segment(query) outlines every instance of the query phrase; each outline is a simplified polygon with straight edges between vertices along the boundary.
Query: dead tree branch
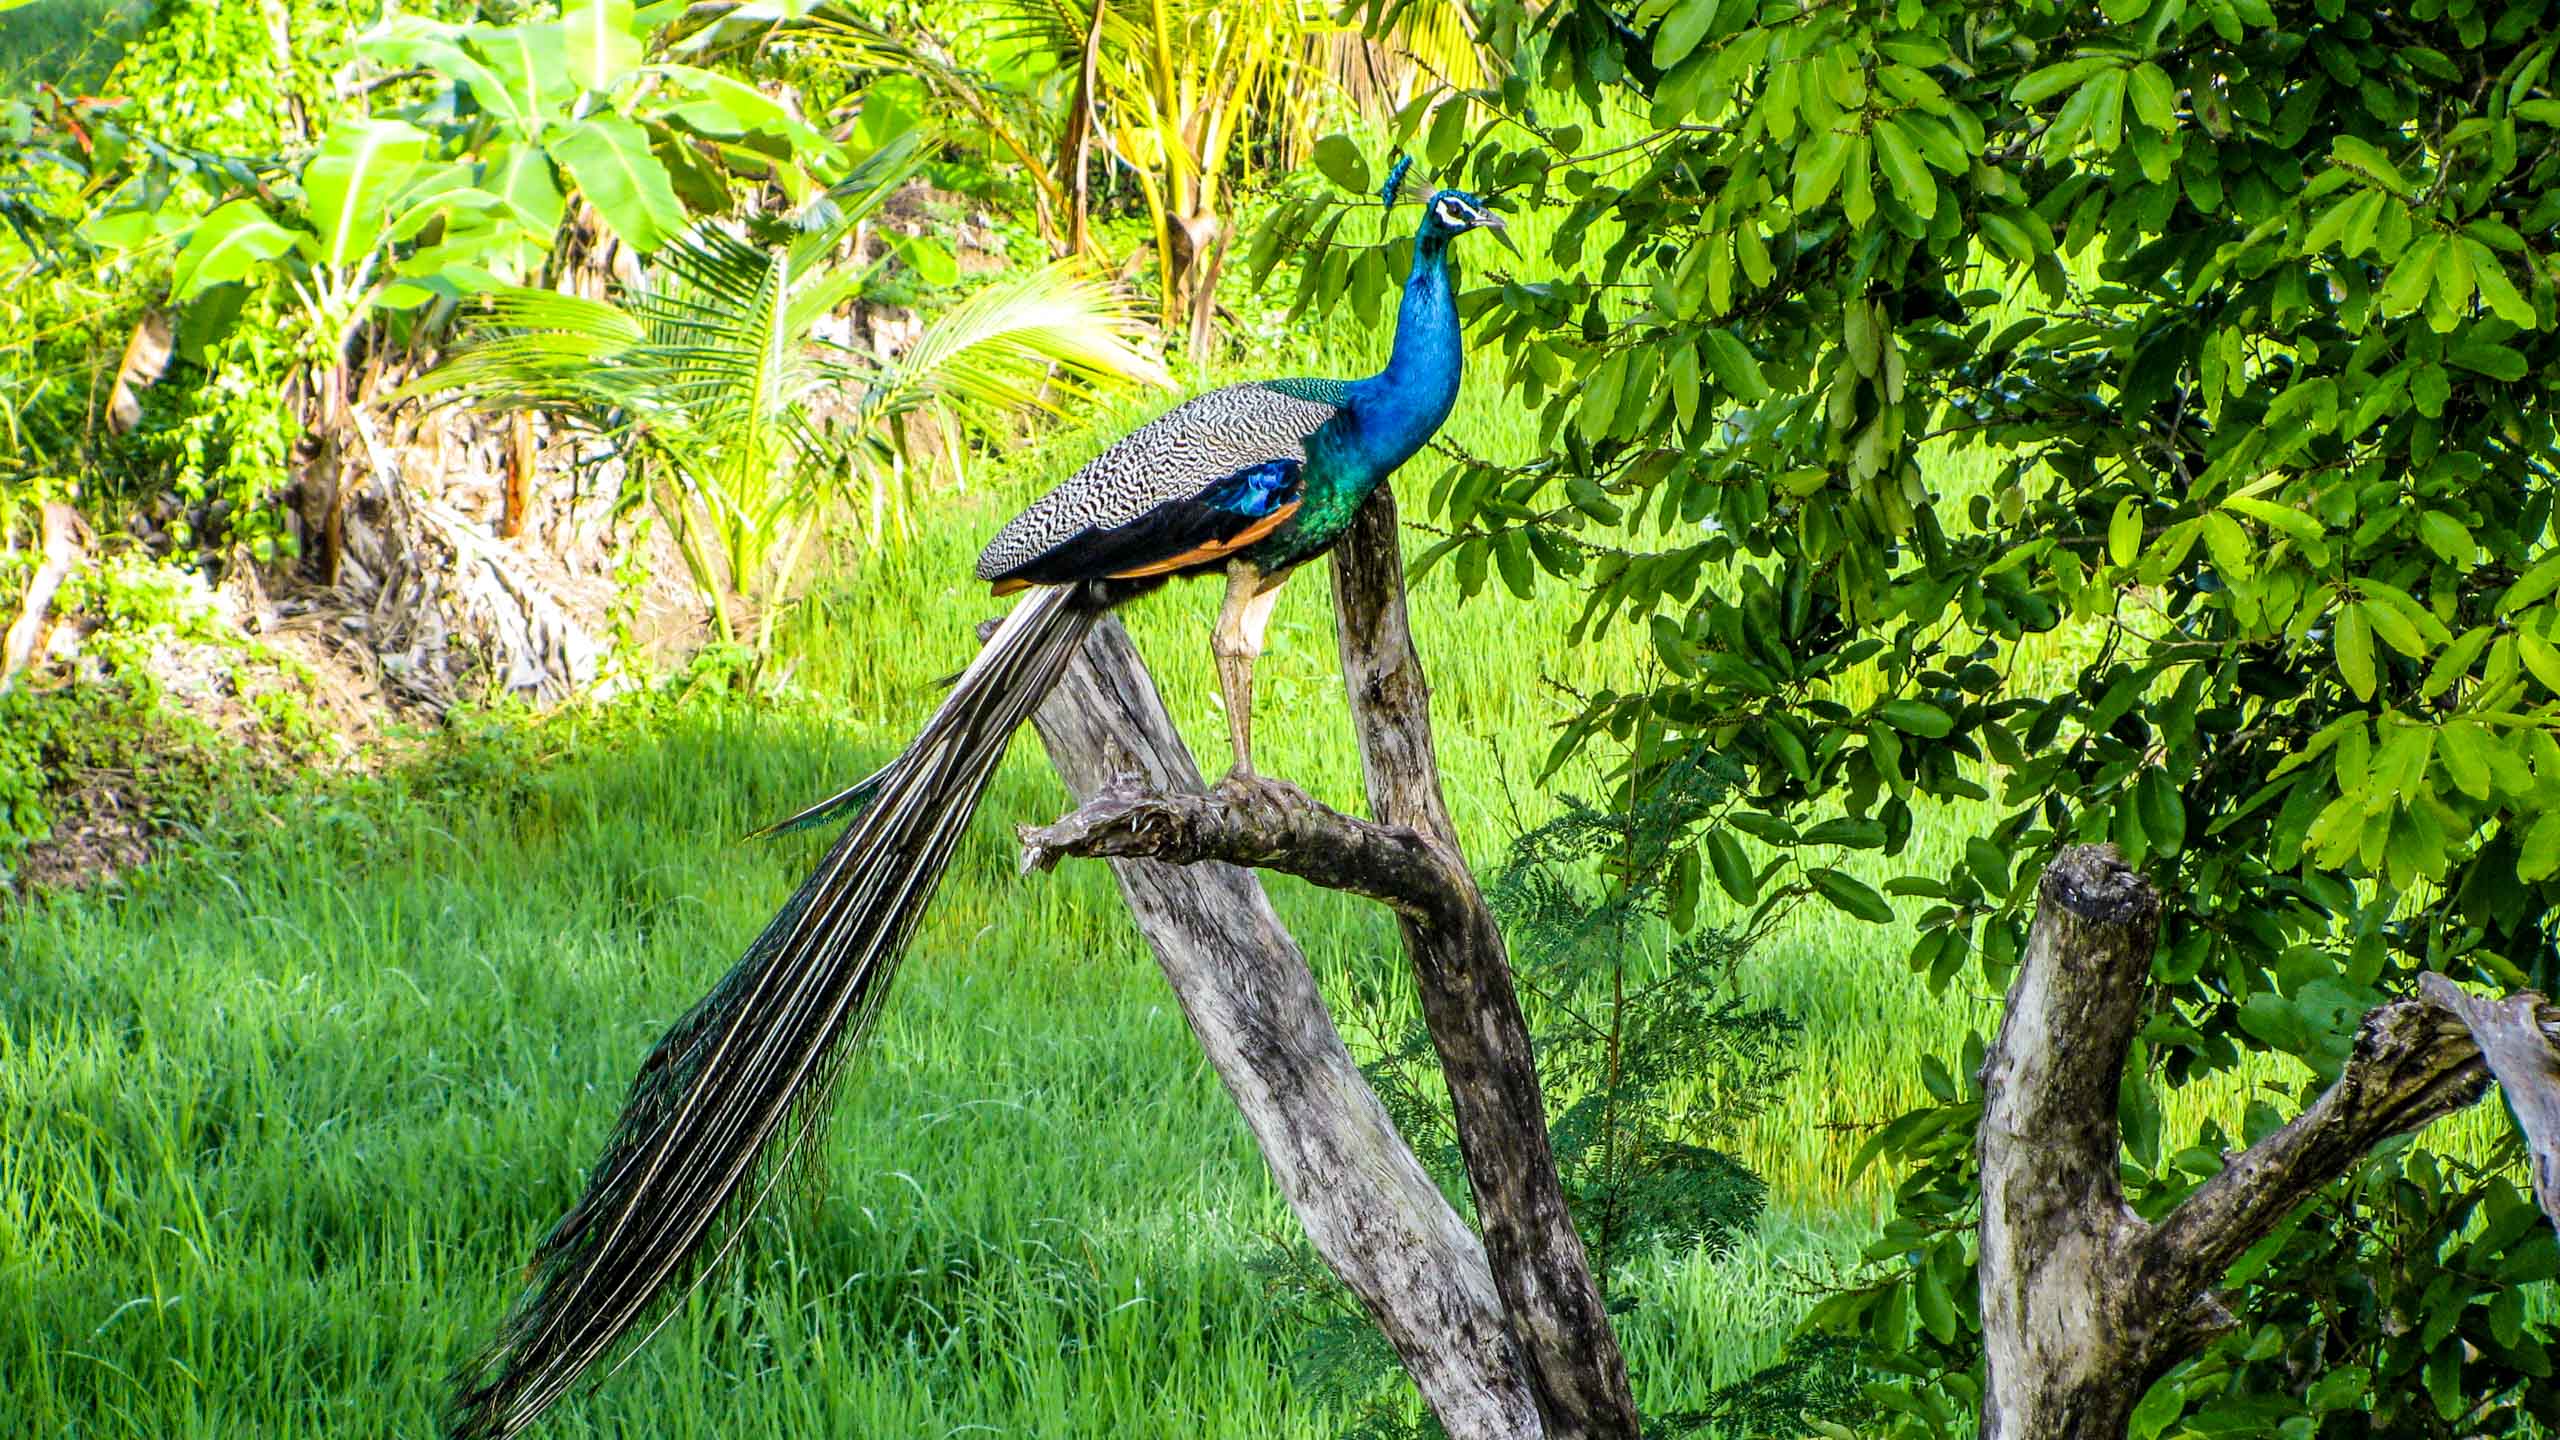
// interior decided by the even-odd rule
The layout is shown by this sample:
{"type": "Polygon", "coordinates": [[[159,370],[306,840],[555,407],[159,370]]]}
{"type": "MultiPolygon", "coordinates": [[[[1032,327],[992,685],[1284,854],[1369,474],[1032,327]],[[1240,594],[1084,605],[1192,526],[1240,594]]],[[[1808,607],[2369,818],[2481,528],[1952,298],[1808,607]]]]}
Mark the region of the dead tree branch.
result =
{"type": "Polygon", "coordinates": [[[2560,1048],[2555,1048],[2554,1037],[2560,1035],[2560,1008],[2530,992],[2494,1001],[2472,995],[2441,975],[2429,974],[2420,978],[2421,995],[2461,1020],[2505,1094],[2530,1151],[2534,1192],[2546,1215],[2560,1228],[2560,1048]]]}
{"type": "Polygon", "coordinates": [[[1109,856],[1121,890],[1205,1052],[1247,1121],[1283,1194],[1317,1248],[1377,1322],[1446,1432],[1471,1440],[1537,1440],[1543,1431],[1484,1250],[1400,1137],[1332,1023],[1303,954],[1277,917],[1255,875],[1223,861],[1197,816],[1230,803],[1255,814],[1256,798],[1215,799],[1203,793],[1199,776],[1133,646],[1115,621],[1103,623],[1033,720],[1069,790],[1085,807],[1056,827],[1026,835],[1029,856],[1045,865],[1064,853],[1109,856]],[[1158,860],[1135,836],[1193,837],[1158,860]]]}
{"type": "Polygon", "coordinates": [[[1383,487],[1368,501],[1332,557],[1340,660],[1373,817],[1384,825],[1412,829],[1443,853],[1458,890],[1439,924],[1398,916],[1424,1014],[1446,1082],[1485,1246],[1551,1437],[1632,1437],[1641,1433],[1626,1366],[1566,1203],[1546,1131],[1542,1096],[1504,940],[1462,857],[1440,786],[1426,681],[1409,632],[1395,497],[1383,487]]]}

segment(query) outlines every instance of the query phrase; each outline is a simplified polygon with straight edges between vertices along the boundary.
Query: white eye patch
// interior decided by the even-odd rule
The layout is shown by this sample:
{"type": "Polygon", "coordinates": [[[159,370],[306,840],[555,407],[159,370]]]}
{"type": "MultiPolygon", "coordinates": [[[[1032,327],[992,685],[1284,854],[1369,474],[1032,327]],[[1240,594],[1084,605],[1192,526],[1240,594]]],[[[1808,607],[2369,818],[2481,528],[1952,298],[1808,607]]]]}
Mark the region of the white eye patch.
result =
{"type": "Polygon", "coordinates": [[[1462,227],[1471,223],[1471,218],[1456,199],[1443,198],[1436,207],[1437,218],[1444,224],[1455,227],[1462,227]]]}

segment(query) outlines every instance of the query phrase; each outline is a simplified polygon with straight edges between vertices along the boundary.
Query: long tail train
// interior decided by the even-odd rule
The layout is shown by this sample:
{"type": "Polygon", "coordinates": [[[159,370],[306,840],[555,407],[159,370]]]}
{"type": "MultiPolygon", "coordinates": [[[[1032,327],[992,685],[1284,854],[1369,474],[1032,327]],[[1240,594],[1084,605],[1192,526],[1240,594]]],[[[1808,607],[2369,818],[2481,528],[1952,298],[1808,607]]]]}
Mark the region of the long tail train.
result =
{"type": "Polygon", "coordinates": [[[795,828],[859,806],[839,840],[733,969],[656,1044],[636,1075],[623,1113],[581,1199],[538,1246],[528,1288],[491,1346],[457,1373],[449,1428],[457,1440],[504,1440],[528,1424],[673,1293],[709,1268],[733,1245],[785,1162],[819,1121],[829,1081],[879,1009],[900,956],[1013,734],[1045,697],[1111,599],[1097,584],[1038,589],[1013,609],[907,750],[875,776],[774,828],[795,828]]]}

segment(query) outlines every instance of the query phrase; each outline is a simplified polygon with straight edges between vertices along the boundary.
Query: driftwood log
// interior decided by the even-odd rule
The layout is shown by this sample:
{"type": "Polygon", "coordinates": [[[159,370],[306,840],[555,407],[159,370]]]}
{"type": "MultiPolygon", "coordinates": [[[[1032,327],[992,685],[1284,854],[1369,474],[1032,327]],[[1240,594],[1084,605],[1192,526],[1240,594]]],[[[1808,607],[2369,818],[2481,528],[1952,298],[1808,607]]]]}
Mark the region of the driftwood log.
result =
{"type": "Polygon", "coordinates": [[[1983,1193],[1979,1270],[1987,1371],[1981,1429],[1983,1440],[2104,1440],[2125,1435],[2131,1411],[2152,1383],[2234,1322],[2215,1290],[2234,1260],[2322,1187],[2345,1174],[2385,1138],[2420,1128],[2479,1099],[2493,1075],[2504,1084],[2536,1156],[2537,1194],[2560,1224],[2553,1141],[2560,1136],[2560,1068],[2553,1059],[2560,1014],[2531,994],[2497,1002],[2473,997],[2439,975],[2425,977],[2420,996],[2386,1004],[2365,1017],[2341,1075],[2300,1117],[2241,1152],[2158,1223],[2146,1223],[2126,1204],[2119,1181],[2119,1078],[2143,1015],[2161,898],[2106,846],[2069,849],[2044,872],[2038,914],[1982,1076],[1985,1102],[1978,1140],[1983,1193]]]}
{"type": "Polygon", "coordinates": [[[1548,1142],[1541,1095],[1502,937],[1458,848],[1439,785],[1425,687],[1406,623],[1394,504],[1381,490],[1334,556],[1334,582],[1343,666],[1374,820],[1343,816],[1279,781],[1234,777],[1207,792],[1119,627],[1103,625],[1033,721],[1080,807],[1056,824],[1023,832],[1026,867],[1073,856],[1110,859],[1134,915],[1311,1240],[1377,1320],[1446,1431],[1456,1437],[1633,1437],[1641,1433],[1624,1362],[1565,1201],[1548,1142]],[[1301,954],[1246,867],[1274,869],[1386,904],[1397,916],[1451,1098],[1482,1240],[1449,1211],[1342,1046],[1301,954]]]}

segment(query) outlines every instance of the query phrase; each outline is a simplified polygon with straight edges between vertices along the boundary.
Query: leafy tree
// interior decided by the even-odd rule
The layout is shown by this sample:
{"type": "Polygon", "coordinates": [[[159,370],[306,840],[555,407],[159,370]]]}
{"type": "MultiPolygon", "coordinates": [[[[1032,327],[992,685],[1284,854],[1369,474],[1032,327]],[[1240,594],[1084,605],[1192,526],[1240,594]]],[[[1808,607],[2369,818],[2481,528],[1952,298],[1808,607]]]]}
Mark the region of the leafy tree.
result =
{"type": "MultiPolygon", "coordinates": [[[[2554,242],[2560,242],[2560,17],[2542,3],[2120,0],[2094,5],[1857,0],[1806,6],[1654,0],[1631,10],[1496,0],[1487,27],[1511,74],[1403,127],[1439,170],[1556,221],[1546,257],[1463,302],[1542,426],[1533,461],[1452,465],[1420,506],[1449,532],[1421,563],[1526,592],[1548,574],[1587,594],[1581,627],[1645,626],[1669,678],[1589,700],[1554,754],[1658,724],[1734,759],[1745,798],[1700,847],[1718,886],[1757,915],[1809,901],[1879,924],[1918,901],[1913,965],[1936,983],[2007,983],[2045,859],[2066,843],[2109,839],[2175,898],[2154,969],[2154,1012],[2126,1092],[2128,1193],[2155,1216],[2220,1168],[2223,1127],[2164,1137],[2157,1094],[2296,1059],[2317,1083],[2335,1075],[2359,1016],[2430,969],[2507,987],[2553,984],[2560,836],[2560,551],[2553,534],[2554,242]],[[1959,799],[1996,807],[1950,864],[1908,852],[1917,816],[1959,799]]],[[[2299,1222],[2319,1243],[2270,1243],[2227,1277],[2236,1323],[2145,1403],[2142,1432],[2501,1434],[2560,1405],[2522,1287],[2560,1271],[2560,1255],[2511,1182],[2507,1141],[2486,1170],[2416,1151],[2377,1161],[2299,1222]]],[[[1907,1164],[1873,1283],[1823,1307],[1820,1323],[1864,1337],[1896,1378],[1872,1392],[1898,1434],[1950,1431],[1981,1386],[1970,1304],[1976,1041],[1925,1076],[1936,1103],[1885,1128],[1870,1149],[1907,1164]]],[[[1307,295],[1326,305],[1392,276],[1393,254],[1341,251],[1311,261],[1307,295]]],[[[1275,216],[1272,234],[1340,238],[1314,197],[1275,216]]]]}
{"type": "Polygon", "coordinates": [[[484,339],[420,382],[418,389],[459,392],[486,406],[557,412],[614,439],[678,541],[698,590],[711,602],[722,640],[736,640],[733,597],[761,600],[754,638],[759,655],[826,503],[854,481],[873,495],[875,524],[889,504],[905,424],[924,413],[948,430],[966,419],[998,426],[1025,408],[1053,409],[1093,384],[1133,380],[1169,384],[1160,367],[1129,345],[1121,307],[1104,289],[1061,265],[988,286],[936,318],[895,364],[875,365],[821,336],[822,321],[861,292],[881,260],[847,255],[847,241],[916,167],[915,145],[903,142],[873,156],[793,223],[767,218],[741,234],[707,224],[665,245],[642,281],[611,300],[592,300],[527,286],[494,292],[484,339]]]}

